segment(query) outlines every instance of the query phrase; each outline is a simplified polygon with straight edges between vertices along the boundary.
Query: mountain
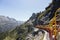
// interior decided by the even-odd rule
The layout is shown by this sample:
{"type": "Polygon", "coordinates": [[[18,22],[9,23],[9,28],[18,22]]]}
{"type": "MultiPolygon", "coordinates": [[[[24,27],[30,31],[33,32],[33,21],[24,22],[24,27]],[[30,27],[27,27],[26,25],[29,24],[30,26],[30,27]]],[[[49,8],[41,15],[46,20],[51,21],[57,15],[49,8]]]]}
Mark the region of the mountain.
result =
{"type": "Polygon", "coordinates": [[[14,19],[15,18],[10,18],[5,16],[1,16],[0,14],[0,33],[3,32],[9,31],[15,29],[16,27],[17,26],[23,23],[21,22],[23,21],[19,21],[19,22],[14,19]]]}

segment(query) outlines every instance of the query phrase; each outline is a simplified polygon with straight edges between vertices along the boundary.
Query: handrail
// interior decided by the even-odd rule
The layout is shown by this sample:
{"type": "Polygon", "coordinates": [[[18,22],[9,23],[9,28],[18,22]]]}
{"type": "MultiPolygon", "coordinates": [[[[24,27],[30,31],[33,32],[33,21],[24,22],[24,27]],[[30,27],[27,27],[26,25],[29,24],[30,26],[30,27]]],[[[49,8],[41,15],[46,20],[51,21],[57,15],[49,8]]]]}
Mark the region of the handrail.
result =
{"type": "MultiPolygon", "coordinates": [[[[57,26],[57,23],[56,22],[57,19],[56,19],[57,13],[60,10],[60,8],[57,9],[57,11],[55,12],[55,16],[50,20],[50,23],[49,23],[48,27],[45,28],[45,27],[39,27],[39,26],[36,26],[37,28],[39,28],[39,29],[44,29],[44,30],[47,30],[47,31],[50,30],[51,33],[50,33],[52,38],[52,35],[55,35],[55,39],[54,40],[56,40],[57,33],[59,33],[57,32],[57,27],[56,26],[57,26]],[[48,30],[47,29],[48,29],[48,30]]],[[[40,17],[43,16],[44,14],[41,14],[41,16],[40,17]]]]}

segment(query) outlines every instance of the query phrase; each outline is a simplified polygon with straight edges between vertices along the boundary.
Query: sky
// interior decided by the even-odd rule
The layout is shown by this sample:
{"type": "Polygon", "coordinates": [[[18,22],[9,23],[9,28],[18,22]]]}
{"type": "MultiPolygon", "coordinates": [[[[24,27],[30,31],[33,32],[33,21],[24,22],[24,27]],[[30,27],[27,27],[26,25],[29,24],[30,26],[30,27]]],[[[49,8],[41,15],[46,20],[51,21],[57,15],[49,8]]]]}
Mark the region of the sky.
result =
{"type": "Polygon", "coordinates": [[[32,13],[35,13],[45,10],[45,9],[51,2],[51,0],[0,0],[0,15],[7,16],[11,18],[14,18],[19,21],[26,21],[31,17],[32,13]]]}

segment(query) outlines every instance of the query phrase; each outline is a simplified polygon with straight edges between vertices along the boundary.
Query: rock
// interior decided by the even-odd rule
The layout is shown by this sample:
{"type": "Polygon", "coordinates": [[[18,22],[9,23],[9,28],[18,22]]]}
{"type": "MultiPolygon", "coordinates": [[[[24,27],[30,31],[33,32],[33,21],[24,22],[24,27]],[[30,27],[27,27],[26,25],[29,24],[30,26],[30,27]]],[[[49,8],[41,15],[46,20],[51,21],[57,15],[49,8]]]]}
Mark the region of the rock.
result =
{"type": "Polygon", "coordinates": [[[27,35],[26,40],[50,40],[49,35],[49,33],[44,30],[38,30],[32,33],[27,35]]]}

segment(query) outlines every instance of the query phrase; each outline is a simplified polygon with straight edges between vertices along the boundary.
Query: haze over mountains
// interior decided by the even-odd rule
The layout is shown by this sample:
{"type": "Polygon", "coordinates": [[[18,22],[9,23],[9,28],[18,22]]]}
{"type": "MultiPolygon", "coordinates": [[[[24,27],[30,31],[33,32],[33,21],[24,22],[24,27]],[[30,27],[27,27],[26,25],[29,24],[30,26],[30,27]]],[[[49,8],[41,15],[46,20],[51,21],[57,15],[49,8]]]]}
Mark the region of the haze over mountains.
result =
{"type": "Polygon", "coordinates": [[[12,30],[15,28],[17,28],[15,27],[23,23],[22,21],[18,21],[13,18],[11,18],[4,16],[0,15],[0,32],[4,32],[12,30]]]}

